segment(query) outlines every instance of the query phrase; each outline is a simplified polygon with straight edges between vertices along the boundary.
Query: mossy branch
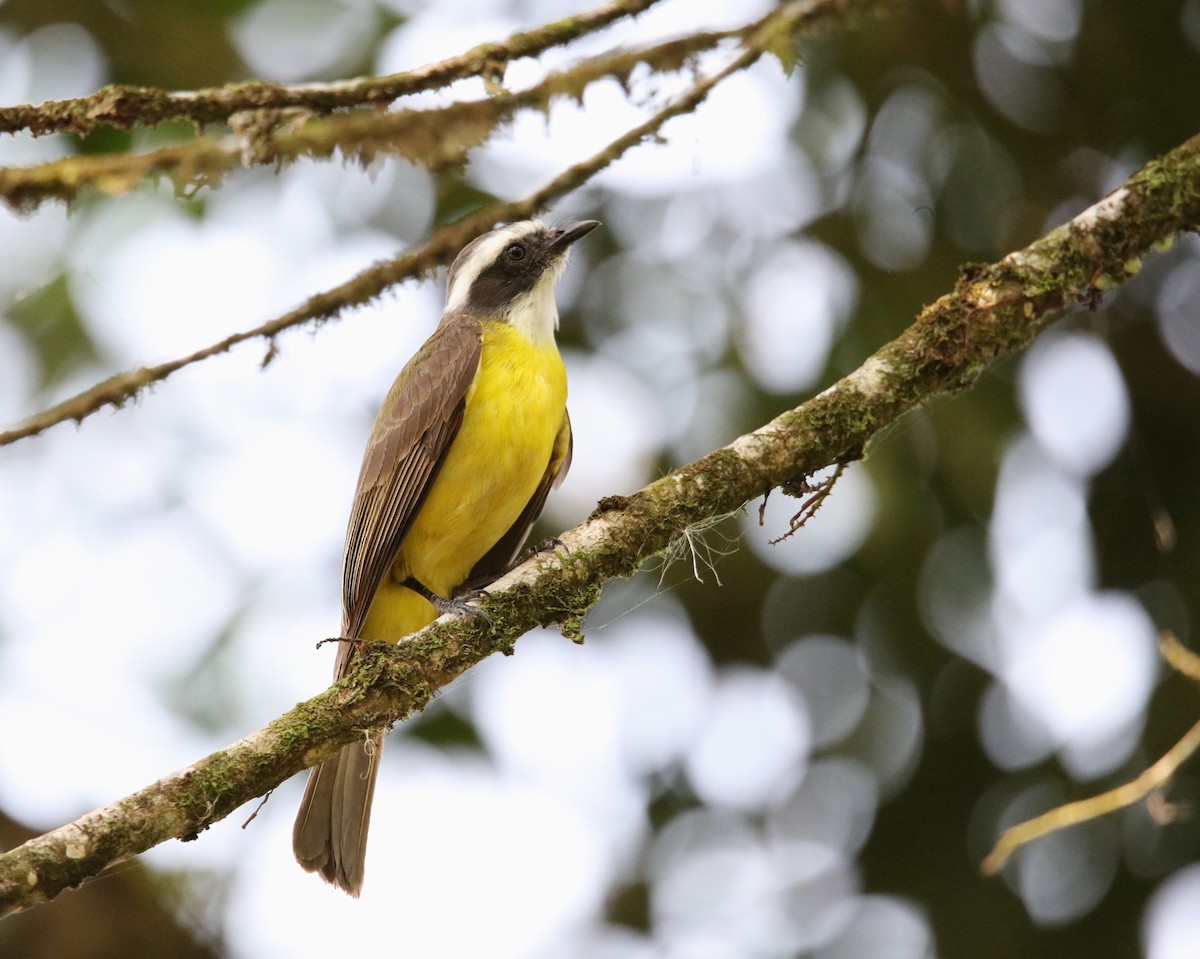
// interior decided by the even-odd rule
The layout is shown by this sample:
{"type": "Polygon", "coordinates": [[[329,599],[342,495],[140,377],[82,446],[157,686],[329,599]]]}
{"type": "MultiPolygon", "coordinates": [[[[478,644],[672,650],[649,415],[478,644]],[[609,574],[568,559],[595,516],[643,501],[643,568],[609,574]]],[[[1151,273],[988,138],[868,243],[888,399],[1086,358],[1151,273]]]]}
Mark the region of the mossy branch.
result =
{"type": "Polygon", "coordinates": [[[229,121],[234,115],[245,111],[299,109],[322,114],[352,107],[387,105],[404,96],[439,88],[469,76],[501,79],[509,62],[536,56],[554,47],[564,45],[618,21],[645,11],[660,0],[609,0],[593,9],[531,30],[515,33],[506,39],[481,44],[464,53],[413,70],[376,78],[365,78],[329,83],[286,85],[261,81],[250,81],[195,91],[176,92],[126,85],[111,85],[83,98],[0,108],[0,133],[28,132],[36,136],[65,132],[87,135],[103,125],[123,129],[183,119],[202,125],[229,121]]]}
{"type": "Polygon", "coordinates": [[[521,109],[546,111],[556,97],[581,99],[587,86],[609,76],[626,86],[636,66],[659,72],[671,72],[728,39],[774,54],[789,68],[796,62],[795,37],[812,36],[832,27],[845,29],[868,15],[880,15],[907,4],[909,0],[791,0],[756,21],[725,31],[699,31],[644,48],[613,51],[577,62],[519,93],[501,87],[505,64],[519,57],[536,55],[645,9],[658,0],[624,0],[493,43],[409,73],[324,84],[293,86],[254,82],[195,92],[173,92],[144,88],[108,87],[87,98],[0,109],[0,132],[68,132],[86,134],[102,124],[129,129],[175,119],[193,119],[200,127],[220,121],[233,131],[195,138],[142,153],[70,156],[31,167],[0,168],[0,198],[18,212],[29,212],[45,201],[71,202],[88,186],[109,194],[125,193],[152,177],[169,176],[181,193],[213,185],[238,167],[288,163],[303,158],[326,158],[336,152],[364,164],[381,155],[396,155],[438,171],[464,164],[469,151],[483,144],[521,109]],[[437,110],[382,110],[403,96],[444,85],[471,75],[488,79],[494,94],[483,100],[463,101],[437,110]]]}
{"type": "MultiPolygon", "coordinates": [[[[1034,841],[1061,830],[1106,816],[1144,801],[1163,788],[1175,775],[1180,767],[1200,749],[1200,721],[1197,721],[1169,750],[1132,780],[1122,785],[1082,800],[1062,804],[1040,815],[1006,829],[979,866],[983,875],[994,875],[1001,871],[1015,852],[1034,841]]],[[[1173,634],[1165,633],[1159,636],[1159,650],[1165,660],[1180,673],[1196,682],[1200,682],[1200,655],[1184,647],[1173,634]]],[[[1160,808],[1169,808],[1163,803],[1160,808]]]]}
{"type": "Polygon", "coordinates": [[[768,49],[773,53],[780,35],[788,36],[803,23],[807,29],[822,29],[840,22],[831,14],[861,0],[819,0],[813,3],[793,3],[777,9],[756,26],[742,49],[722,70],[696,81],[692,87],[646,120],[619,137],[591,157],[563,171],[559,176],[522,200],[490,206],[441,229],[420,246],[393,259],[377,263],[337,287],[314,296],[291,311],[250,330],[235,333],[183,357],[119,373],[31,417],[11,429],[0,432],[0,446],[38,434],[59,423],[82,420],[108,406],[122,407],[148,388],[188,366],[226,352],[244,342],[261,339],[269,344],[264,364],[273,358],[272,342],[280,333],[295,327],[323,322],[347,309],[366,304],[395,284],[428,274],[438,266],[447,264],[467,242],[501,222],[528,218],[586,182],[637,145],[655,136],[671,118],[693,112],[720,82],[756,62],[768,49]]]}
{"type": "Polygon", "coordinates": [[[448,264],[464,245],[500,222],[528,218],[582,184],[660,128],[668,119],[694,109],[713,87],[757,52],[749,51],[738,57],[730,68],[700,82],[687,93],[642,124],[618,138],[589,159],[571,167],[523,200],[490,206],[437,231],[421,245],[390,260],[375,263],[341,285],[315,295],[296,308],[255,328],[235,333],[190,354],[172,360],[119,373],[31,417],[12,429],[0,432],[0,446],[38,434],[55,425],[71,420],[78,422],[108,406],[123,407],[143,391],[188,366],[226,352],[247,341],[262,339],[269,344],[264,364],[273,358],[272,340],[282,332],[303,325],[321,323],[350,308],[366,304],[396,284],[431,273],[438,266],[448,264]]]}
{"type": "Polygon", "coordinates": [[[732,443],[626,497],[608,497],[589,521],[562,536],[564,549],[534,558],[493,585],[485,605],[489,617],[441,620],[398,645],[370,645],[345,679],[244,739],[125,798],[0,856],[0,916],[48,900],[116,863],[171,838],[190,839],[243,804],[369,730],[384,728],[428,704],[433,692],[493,652],[510,652],[518,637],[533,627],[557,624],[574,635],[607,579],[629,576],[697,524],[739,509],[751,500],[828,465],[860,456],[871,438],[933,396],[969,387],[996,357],[1024,348],[1066,306],[1095,299],[1103,276],[1118,284],[1132,277],[1140,257],[1200,220],[1200,140],[1198,136],[1143,169],[1112,195],[1036,242],[992,265],[973,268],[952,291],[924,309],[911,327],[826,391],[732,443]]]}
{"type": "Polygon", "coordinates": [[[567,69],[551,73],[540,82],[517,92],[501,89],[485,99],[459,101],[440,108],[383,111],[363,107],[326,117],[301,109],[249,111],[232,117],[233,134],[206,136],[145,152],[71,156],[29,167],[0,167],[0,198],[17,212],[30,213],[45,201],[72,202],[88,187],[112,196],[125,193],[156,176],[168,176],[180,195],[217,185],[233,170],[258,165],[281,165],[305,158],[327,159],[335,154],[367,166],[381,156],[397,156],[437,172],[465,165],[469,152],[485,143],[521,110],[548,111],[555,99],[568,98],[581,101],[588,86],[610,77],[627,86],[634,68],[643,65],[658,73],[677,71],[698,54],[714,48],[723,40],[747,38],[763,24],[759,21],[736,30],[697,33],[644,48],[617,51],[581,61],[567,69]]]}

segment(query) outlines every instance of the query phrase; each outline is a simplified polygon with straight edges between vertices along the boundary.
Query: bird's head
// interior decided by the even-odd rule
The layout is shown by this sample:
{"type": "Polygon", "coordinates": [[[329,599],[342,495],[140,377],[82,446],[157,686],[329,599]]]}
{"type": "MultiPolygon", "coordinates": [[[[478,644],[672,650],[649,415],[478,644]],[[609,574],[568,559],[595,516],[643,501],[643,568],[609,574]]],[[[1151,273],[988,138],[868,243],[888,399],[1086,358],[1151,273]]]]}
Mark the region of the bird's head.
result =
{"type": "Polygon", "coordinates": [[[551,227],[537,220],[526,220],[504,226],[476,238],[461,251],[450,268],[447,285],[445,314],[465,313],[509,322],[536,343],[551,340],[558,323],[558,312],[554,297],[554,288],[567,263],[571,245],[599,225],[598,221],[586,220],[551,227]]]}

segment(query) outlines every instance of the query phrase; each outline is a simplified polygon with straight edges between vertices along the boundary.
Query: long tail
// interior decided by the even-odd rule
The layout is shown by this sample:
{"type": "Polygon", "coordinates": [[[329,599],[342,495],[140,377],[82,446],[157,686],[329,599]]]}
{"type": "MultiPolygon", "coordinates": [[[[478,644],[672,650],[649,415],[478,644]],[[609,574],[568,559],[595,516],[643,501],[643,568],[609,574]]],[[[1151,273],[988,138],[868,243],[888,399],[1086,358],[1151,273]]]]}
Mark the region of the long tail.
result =
{"type": "Polygon", "coordinates": [[[311,772],[293,830],[293,851],[300,865],[308,871],[317,872],[326,880],[357,898],[363,884],[366,846],[371,810],[383,740],[381,736],[365,742],[357,742],[345,747],[338,756],[314,768],[311,772]]]}

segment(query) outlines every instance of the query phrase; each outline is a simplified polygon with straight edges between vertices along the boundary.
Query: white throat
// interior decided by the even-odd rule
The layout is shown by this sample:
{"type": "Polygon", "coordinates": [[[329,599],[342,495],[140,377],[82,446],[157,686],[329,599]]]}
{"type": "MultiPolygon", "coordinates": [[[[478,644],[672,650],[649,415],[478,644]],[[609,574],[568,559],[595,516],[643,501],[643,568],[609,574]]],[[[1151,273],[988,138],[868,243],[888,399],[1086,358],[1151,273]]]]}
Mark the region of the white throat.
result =
{"type": "Polygon", "coordinates": [[[556,267],[545,272],[530,291],[513,302],[507,316],[508,322],[536,346],[554,346],[554,335],[560,323],[555,297],[555,288],[558,278],[566,264],[565,255],[556,267]]]}

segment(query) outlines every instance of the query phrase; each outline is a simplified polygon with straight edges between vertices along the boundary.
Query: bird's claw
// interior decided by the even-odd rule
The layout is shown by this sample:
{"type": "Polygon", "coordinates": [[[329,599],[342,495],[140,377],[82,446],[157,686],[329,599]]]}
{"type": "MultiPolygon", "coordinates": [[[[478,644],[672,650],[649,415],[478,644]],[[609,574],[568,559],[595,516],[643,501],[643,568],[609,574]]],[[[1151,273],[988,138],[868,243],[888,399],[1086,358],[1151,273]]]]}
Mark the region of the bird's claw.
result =
{"type": "Polygon", "coordinates": [[[472,601],[477,601],[487,598],[488,594],[484,589],[469,589],[449,599],[438,597],[431,601],[441,615],[452,614],[467,618],[481,616],[488,620],[488,613],[477,605],[472,605],[472,601]]]}

